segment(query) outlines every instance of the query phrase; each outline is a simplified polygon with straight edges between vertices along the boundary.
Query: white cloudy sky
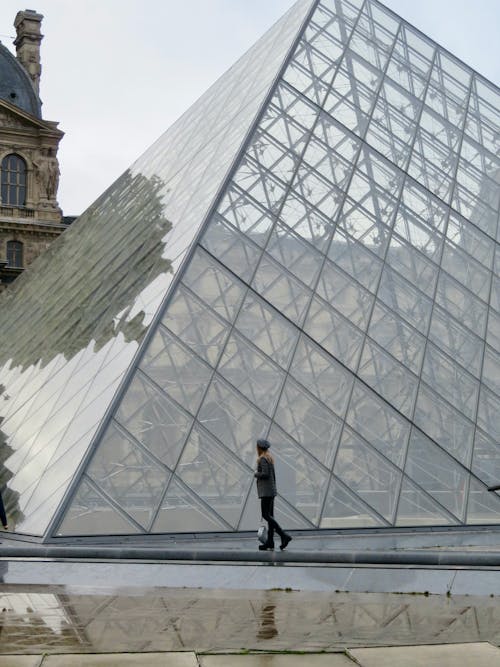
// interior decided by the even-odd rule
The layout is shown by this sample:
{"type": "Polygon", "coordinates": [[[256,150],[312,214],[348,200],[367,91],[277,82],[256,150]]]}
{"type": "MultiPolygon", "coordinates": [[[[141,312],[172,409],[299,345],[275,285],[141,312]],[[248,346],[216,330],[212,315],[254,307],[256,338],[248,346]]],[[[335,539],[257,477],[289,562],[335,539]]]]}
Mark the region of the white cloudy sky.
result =
{"type": "MultiPolygon", "coordinates": [[[[59,201],[66,215],[80,214],[248,48],[292,5],[293,0],[130,0],[30,0],[28,7],[45,15],[43,26],[41,94],[45,119],[58,121],[65,134],[59,154],[62,174],[59,191],[59,201]]],[[[499,86],[500,80],[500,0],[386,0],[385,4],[499,86]]],[[[13,22],[16,12],[27,7],[18,0],[0,0],[0,41],[12,50],[13,22]]]]}

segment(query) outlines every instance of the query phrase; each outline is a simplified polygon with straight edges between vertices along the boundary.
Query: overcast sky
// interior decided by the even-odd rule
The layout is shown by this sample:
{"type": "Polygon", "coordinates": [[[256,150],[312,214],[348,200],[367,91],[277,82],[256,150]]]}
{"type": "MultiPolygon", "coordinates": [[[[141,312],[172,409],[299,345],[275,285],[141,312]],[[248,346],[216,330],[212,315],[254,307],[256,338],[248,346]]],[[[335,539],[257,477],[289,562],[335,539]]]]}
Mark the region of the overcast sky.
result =
{"type": "MultiPolygon", "coordinates": [[[[80,214],[293,4],[293,0],[129,0],[31,0],[28,7],[44,14],[43,26],[41,95],[44,119],[57,121],[65,134],[60,147],[61,178],[58,199],[65,215],[80,214]]],[[[500,0],[386,0],[386,5],[496,84],[500,84],[500,0]]],[[[12,51],[13,23],[16,12],[27,7],[21,0],[0,0],[0,41],[12,51]]]]}

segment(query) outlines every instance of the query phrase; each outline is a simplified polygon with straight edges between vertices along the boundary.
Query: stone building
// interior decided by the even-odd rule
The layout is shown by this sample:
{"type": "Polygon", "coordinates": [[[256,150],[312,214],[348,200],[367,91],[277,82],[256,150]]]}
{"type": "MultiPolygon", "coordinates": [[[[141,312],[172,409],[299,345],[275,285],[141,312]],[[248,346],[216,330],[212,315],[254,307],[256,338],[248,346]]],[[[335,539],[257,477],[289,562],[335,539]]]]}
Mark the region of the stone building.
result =
{"type": "Polygon", "coordinates": [[[40,64],[41,23],[43,16],[32,10],[19,11],[15,18],[16,38],[14,42],[17,58],[0,42],[0,292],[16,278],[66,227],[57,200],[59,176],[59,166],[57,156],[58,146],[63,134],[57,127],[58,123],[43,119],[39,94],[40,64]]]}

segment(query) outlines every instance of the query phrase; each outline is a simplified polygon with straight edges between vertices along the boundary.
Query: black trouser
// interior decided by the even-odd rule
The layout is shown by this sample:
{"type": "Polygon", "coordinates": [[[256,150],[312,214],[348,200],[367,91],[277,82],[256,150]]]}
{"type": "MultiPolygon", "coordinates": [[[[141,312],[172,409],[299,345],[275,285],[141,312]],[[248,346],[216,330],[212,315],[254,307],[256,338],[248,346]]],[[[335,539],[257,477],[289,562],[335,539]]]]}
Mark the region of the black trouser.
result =
{"type": "Polygon", "coordinates": [[[6,527],[7,525],[7,519],[3,501],[1,493],[0,494],[0,521],[2,525],[2,526],[6,527]]]}
{"type": "Polygon", "coordinates": [[[276,531],[282,540],[284,538],[285,534],[273,516],[274,510],[274,497],[263,497],[261,500],[261,512],[263,519],[267,521],[268,525],[268,532],[267,545],[274,546],[274,531],[276,531]]]}

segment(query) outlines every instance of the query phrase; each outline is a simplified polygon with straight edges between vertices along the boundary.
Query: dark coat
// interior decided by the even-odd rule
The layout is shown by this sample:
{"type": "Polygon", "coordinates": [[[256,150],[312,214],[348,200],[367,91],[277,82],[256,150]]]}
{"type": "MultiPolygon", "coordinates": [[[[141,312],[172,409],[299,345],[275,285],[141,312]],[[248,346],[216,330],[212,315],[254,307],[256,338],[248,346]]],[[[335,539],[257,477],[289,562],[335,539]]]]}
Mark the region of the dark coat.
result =
{"type": "Polygon", "coordinates": [[[275,497],[277,494],[276,477],[273,463],[264,456],[259,456],[257,463],[257,470],[254,476],[257,481],[257,490],[259,498],[270,497],[275,497]]]}

